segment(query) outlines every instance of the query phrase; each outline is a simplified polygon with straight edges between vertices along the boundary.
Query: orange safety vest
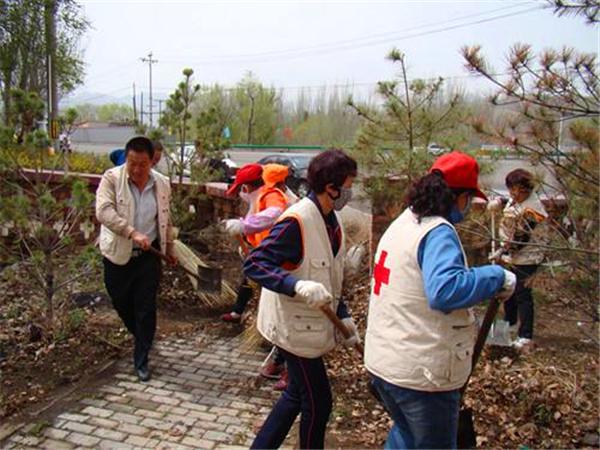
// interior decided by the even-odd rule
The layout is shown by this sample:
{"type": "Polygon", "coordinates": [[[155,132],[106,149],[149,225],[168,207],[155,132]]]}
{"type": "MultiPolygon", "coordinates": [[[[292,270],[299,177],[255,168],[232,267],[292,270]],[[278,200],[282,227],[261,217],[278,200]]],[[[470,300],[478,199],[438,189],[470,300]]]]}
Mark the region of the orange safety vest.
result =
{"type": "MultiPolygon", "coordinates": [[[[270,207],[281,207],[286,210],[289,200],[288,196],[281,190],[275,187],[268,187],[264,186],[260,188],[261,191],[256,203],[256,211],[252,213],[258,213],[270,207]],[[270,195],[275,194],[277,195],[270,195]]],[[[257,247],[270,232],[270,228],[259,232],[247,235],[246,239],[253,247],[257,247]]]]}

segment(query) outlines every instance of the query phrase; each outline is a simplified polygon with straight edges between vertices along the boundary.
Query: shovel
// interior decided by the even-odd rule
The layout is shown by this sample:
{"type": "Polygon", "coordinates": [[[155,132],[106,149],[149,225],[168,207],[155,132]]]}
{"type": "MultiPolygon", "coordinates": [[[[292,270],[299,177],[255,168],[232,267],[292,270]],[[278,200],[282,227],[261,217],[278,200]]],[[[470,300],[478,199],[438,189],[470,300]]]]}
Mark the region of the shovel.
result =
{"type": "MultiPolygon", "coordinates": [[[[217,294],[221,292],[222,273],[222,269],[198,265],[196,274],[181,264],[178,264],[185,272],[197,280],[197,287],[198,291],[213,293],[217,294]]],[[[152,247],[149,247],[147,251],[169,263],[170,261],[168,257],[159,251],[152,247]]]]}
{"type": "MultiPolygon", "coordinates": [[[[486,342],[489,345],[507,347],[512,345],[512,341],[510,333],[510,326],[509,322],[499,319],[498,318],[491,326],[486,342]]],[[[491,253],[492,255],[496,253],[496,235],[495,212],[491,211],[491,231],[492,235],[491,244],[491,253]]]]}
{"type": "Polygon", "coordinates": [[[465,407],[462,401],[471,376],[480,356],[490,329],[499,308],[500,303],[496,298],[491,299],[477,337],[473,352],[472,361],[472,369],[470,374],[460,391],[461,397],[461,408],[459,414],[457,441],[457,447],[463,449],[476,448],[476,435],[474,427],[472,409],[465,407]]]}

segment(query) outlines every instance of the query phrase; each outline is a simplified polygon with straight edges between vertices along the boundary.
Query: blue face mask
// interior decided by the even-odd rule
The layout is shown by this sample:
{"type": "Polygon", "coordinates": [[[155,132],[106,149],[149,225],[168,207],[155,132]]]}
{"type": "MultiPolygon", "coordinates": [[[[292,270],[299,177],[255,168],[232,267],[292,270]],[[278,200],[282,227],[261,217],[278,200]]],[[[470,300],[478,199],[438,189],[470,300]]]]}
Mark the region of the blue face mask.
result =
{"type": "Polygon", "coordinates": [[[452,224],[456,224],[462,222],[470,210],[471,206],[472,197],[470,195],[464,210],[460,211],[456,205],[457,204],[453,205],[453,206],[448,219],[452,224]]]}
{"type": "Polygon", "coordinates": [[[450,212],[448,219],[450,223],[455,224],[462,222],[464,220],[464,216],[463,212],[460,211],[456,205],[453,205],[453,206],[450,212]]]}

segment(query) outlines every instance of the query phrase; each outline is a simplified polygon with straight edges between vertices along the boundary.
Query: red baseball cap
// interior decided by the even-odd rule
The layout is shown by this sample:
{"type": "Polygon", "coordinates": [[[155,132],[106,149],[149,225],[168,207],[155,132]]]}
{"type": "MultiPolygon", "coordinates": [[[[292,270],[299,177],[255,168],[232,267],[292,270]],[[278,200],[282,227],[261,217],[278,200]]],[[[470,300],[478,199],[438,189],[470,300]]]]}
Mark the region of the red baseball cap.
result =
{"type": "Polygon", "coordinates": [[[225,195],[230,196],[236,194],[239,190],[243,184],[252,183],[256,181],[261,179],[263,169],[261,165],[256,163],[252,163],[243,166],[237,171],[236,176],[234,181],[227,191],[225,195]]]}
{"type": "Polygon", "coordinates": [[[442,156],[436,159],[429,171],[430,173],[437,170],[441,172],[445,181],[449,187],[454,188],[471,189],[475,191],[475,195],[487,201],[485,194],[480,190],[478,182],[479,168],[477,161],[472,157],[466,154],[457,151],[453,151],[442,156]]]}

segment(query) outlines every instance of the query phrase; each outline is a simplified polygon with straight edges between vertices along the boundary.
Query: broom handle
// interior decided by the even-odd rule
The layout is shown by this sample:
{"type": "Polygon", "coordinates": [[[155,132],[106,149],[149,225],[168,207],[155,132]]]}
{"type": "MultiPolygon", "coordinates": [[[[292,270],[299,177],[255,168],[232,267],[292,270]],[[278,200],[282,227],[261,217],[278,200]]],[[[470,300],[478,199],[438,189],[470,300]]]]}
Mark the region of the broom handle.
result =
{"type": "Polygon", "coordinates": [[[242,248],[242,252],[246,257],[249,253],[249,249],[244,239],[241,234],[238,234],[237,237],[240,244],[241,250],[242,248]]]}
{"type": "MultiPolygon", "coordinates": [[[[152,247],[149,247],[147,251],[156,256],[157,256],[163,260],[168,263],[171,263],[170,259],[165,255],[159,251],[152,247]]],[[[202,281],[198,275],[184,266],[180,263],[179,262],[176,264],[188,274],[193,277],[199,281],[202,281]]]]}
{"type": "MultiPolygon", "coordinates": [[[[460,390],[461,398],[463,397],[472,374],[481,354],[490,329],[499,309],[500,301],[494,297],[490,301],[484,317],[483,322],[478,333],[477,339],[473,350],[472,361],[472,369],[465,383],[460,390]]],[[[496,228],[495,225],[495,211],[491,211],[491,231],[492,239],[491,243],[492,249],[492,253],[495,249],[496,228]]],[[[493,260],[491,264],[496,264],[493,260]]]]}
{"type": "Polygon", "coordinates": [[[472,361],[472,370],[460,391],[461,397],[463,396],[473,372],[481,354],[490,329],[493,322],[499,309],[500,301],[495,298],[492,298],[488,307],[478,334],[476,342],[473,350],[472,361]]]}
{"type": "MultiPolygon", "coordinates": [[[[349,331],[341,320],[328,305],[323,305],[320,309],[328,318],[332,322],[336,329],[338,329],[346,339],[350,338],[353,334],[349,331]]],[[[362,355],[364,351],[363,345],[358,341],[355,345],[356,350],[362,355]]]]}

